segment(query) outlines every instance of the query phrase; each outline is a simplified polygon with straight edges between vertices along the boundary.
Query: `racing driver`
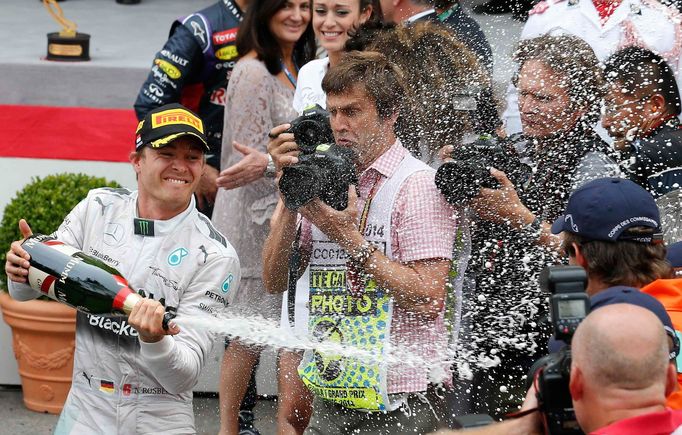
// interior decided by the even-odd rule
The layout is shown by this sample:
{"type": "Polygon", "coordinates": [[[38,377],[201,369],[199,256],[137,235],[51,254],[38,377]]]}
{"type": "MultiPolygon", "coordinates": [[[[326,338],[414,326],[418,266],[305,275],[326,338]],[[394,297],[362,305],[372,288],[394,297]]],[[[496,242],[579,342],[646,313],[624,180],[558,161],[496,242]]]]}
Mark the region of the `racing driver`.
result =
{"type": "Polygon", "coordinates": [[[220,166],[221,143],[226,89],[230,74],[237,60],[236,39],[238,28],[249,0],[220,0],[212,5],[172,23],[169,39],[155,56],[150,73],[141,88],[134,106],[138,120],[142,120],[149,111],[168,103],[181,103],[197,112],[205,123],[206,135],[210,149],[207,158],[208,165],[196,192],[198,206],[200,211],[210,217],[217,190],[216,181],[220,166]]]}
{"type": "MultiPolygon", "coordinates": [[[[223,311],[240,280],[239,260],[233,248],[204,215],[196,210],[193,193],[205,168],[205,154],[208,150],[203,123],[195,114],[178,104],[170,104],[151,111],[137,127],[135,151],[131,153],[130,159],[137,176],[137,191],[105,188],[95,189],[70,212],[54,235],[58,239],[116,268],[145,299],[137,303],[128,318],[78,313],[72,386],[55,430],[59,434],[101,433],[106,434],[195,433],[191,394],[214,341],[211,332],[181,322],[186,318],[216,315],[223,311]],[[165,310],[177,316],[166,332],[161,326],[165,310]]],[[[26,284],[30,257],[17,241],[12,243],[5,266],[11,296],[18,300],[30,300],[40,295],[26,284]]],[[[30,226],[22,219],[18,224],[24,238],[31,234],[30,226]]]]}

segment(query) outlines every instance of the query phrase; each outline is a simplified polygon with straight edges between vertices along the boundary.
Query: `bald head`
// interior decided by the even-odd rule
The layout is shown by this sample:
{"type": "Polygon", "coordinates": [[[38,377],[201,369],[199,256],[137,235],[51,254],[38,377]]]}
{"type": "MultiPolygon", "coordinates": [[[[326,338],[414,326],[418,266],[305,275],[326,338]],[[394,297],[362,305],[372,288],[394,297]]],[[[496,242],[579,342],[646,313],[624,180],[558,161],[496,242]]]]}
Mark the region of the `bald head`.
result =
{"type": "Polygon", "coordinates": [[[665,387],[668,362],[668,345],[667,336],[661,322],[651,311],[632,304],[614,304],[594,310],[579,326],[572,341],[572,361],[584,374],[586,382],[606,388],[630,390],[644,390],[656,386],[665,387]]]}

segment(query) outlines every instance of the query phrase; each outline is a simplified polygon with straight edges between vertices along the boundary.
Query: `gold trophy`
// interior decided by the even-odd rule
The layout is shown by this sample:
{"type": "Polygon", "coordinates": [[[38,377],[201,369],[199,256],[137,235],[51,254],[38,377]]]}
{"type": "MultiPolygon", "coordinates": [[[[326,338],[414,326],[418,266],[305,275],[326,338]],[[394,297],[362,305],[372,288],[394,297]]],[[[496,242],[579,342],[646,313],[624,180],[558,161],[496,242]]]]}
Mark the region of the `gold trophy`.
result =
{"type": "Polygon", "coordinates": [[[47,60],[68,61],[85,61],[90,60],[89,53],[90,34],[76,32],[77,27],[75,23],[65,18],[61,9],[56,0],[43,0],[43,4],[55,21],[61,25],[62,30],[58,32],[48,33],[47,60]]]}

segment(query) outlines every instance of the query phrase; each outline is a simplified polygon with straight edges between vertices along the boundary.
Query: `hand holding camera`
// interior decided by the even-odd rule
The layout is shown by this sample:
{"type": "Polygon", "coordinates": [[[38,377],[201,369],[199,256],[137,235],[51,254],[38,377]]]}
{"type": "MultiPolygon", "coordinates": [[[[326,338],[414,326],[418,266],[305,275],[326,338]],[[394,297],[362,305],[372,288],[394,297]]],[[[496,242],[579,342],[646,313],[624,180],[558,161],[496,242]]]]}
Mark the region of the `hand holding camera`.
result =
{"type": "Polygon", "coordinates": [[[347,189],[348,205],[345,209],[339,210],[332,207],[317,197],[298,209],[301,215],[308,220],[330,238],[348,251],[351,251],[358,246],[364,244],[364,239],[358,230],[359,212],[356,204],[357,200],[357,195],[355,186],[349,185],[347,189]]]}
{"type": "Polygon", "coordinates": [[[515,228],[520,228],[534,221],[534,216],[521,202],[515,188],[528,180],[531,174],[531,168],[520,160],[519,155],[508,144],[494,137],[484,135],[475,141],[452,149],[448,160],[438,169],[435,180],[436,185],[449,203],[458,206],[469,204],[481,218],[494,223],[508,223],[515,228]]]}
{"type": "Polygon", "coordinates": [[[278,170],[281,168],[283,173],[279,181],[279,188],[286,207],[292,210],[297,210],[317,197],[336,210],[345,210],[348,206],[348,189],[350,184],[357,184],[357,175],[354,163],[354,153],[349,149],[340,147],[335,144],[328,113],[318,105],[305,110],[302,115],[291,122],[288,128],[284,125],[277,127],[270,132],[271,139],[268,149],[278,170]]]}
{"type": "Polygon", "coordinates": [[[270,139],[267,146],[267,152],[271,157],[278,174],[280,175],[283,168],[298,163],[298,157],[300,154],[300,149],[295,141],[294,134],[289,132],[291,124],[286,123],[273,128],[268,135],[270,139]]]}
{"type": "Polygon", "coordinates": [[[495,223],[507,223],[517,229],[529,224],[534,220],[534,215],[524,206],[519,197],[514,186],[505,173],[492,167],[489,174],[499,183],[499,188],[493,188],[481,187],[477,196],[473,198],[469,201],[469,205],[476,211],[479,217],[488,221],[495,223]]]}

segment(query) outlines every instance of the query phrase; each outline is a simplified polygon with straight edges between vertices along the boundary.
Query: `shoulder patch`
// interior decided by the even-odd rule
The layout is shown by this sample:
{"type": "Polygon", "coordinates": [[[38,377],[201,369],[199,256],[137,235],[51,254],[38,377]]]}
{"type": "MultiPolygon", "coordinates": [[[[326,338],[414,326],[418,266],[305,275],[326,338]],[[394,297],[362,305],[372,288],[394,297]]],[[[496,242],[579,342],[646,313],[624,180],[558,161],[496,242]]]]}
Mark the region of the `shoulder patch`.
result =
{"type": "Polygon", "coordinates": [[[211,45],[209,24],[203,15],[196,13],[189,16],[182,21],[182,23],[192,34],[201,48],[204,54],[209,49],[211,45]]]}
{"type": "Polygon", "coordinates": [[[219,243],[225,247],[227,247],[227,242],[224,236],[218,231],[215,228],[207,217],[201,213],[197,213],[199,219],[205,223],[209,233],[207,234],[209,238],[215,240],[219,243]]]}

